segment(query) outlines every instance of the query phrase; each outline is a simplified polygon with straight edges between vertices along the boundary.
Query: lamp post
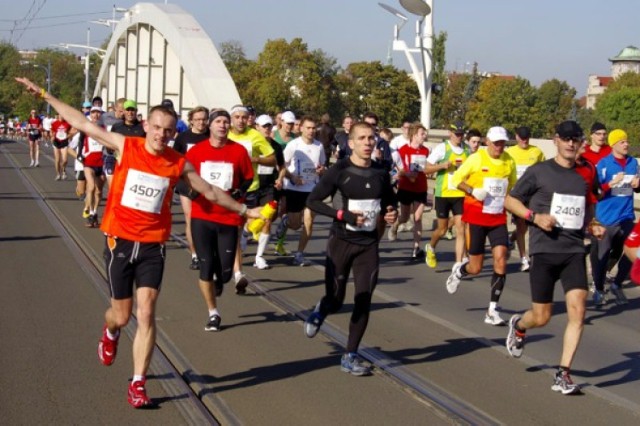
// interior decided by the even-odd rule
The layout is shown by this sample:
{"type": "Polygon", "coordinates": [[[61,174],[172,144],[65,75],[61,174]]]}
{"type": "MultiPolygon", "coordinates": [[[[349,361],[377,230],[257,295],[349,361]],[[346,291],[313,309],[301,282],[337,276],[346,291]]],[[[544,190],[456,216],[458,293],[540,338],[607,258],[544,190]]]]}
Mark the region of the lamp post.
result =
{"type": "Polygon", "coordinates": [[[419,16],[416,25],[415,47],[410,49],[405,41],[399,39],[400,30],[408,18],[400,12],[386,4],[378,3],[384,9],[402,20],[401,24],[394,26],[393,50],[404,52],[406,56],[419,89],[421,105],[420,112],[420,122],[428,129],[430,128],[431,114],[431,106],[433,71],[433,0],[399,0],[402,7],[412,14],[419,16]],[[414,58],[415,53],[420,55],[423,70],[420,70],[414,58]]]}
{"type": "MultiPolygon", "coordinates": [[[[51,93],[51,61],[49,58],[46,67],[42,65],[37,64],[33,64],[34,69],[35,68],[39,68],[45,71],[47,78],[47,92],[51,93]]],[[[50,113],[50,106],[48,102],[46,106],[47,115],[51,114],[50,113]]]]}

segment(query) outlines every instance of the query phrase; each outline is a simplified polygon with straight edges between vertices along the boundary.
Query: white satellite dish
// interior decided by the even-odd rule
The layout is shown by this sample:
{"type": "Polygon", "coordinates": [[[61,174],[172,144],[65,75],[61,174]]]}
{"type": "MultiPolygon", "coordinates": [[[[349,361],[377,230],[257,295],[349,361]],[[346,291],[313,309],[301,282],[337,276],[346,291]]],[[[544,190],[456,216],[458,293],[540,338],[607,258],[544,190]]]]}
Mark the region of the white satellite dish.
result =
{"type": "Polygon", "coordinates": [[[409,12],[416,15],[423,17],[428,16],[431,12],[431,7],[426,3],[422,0],[399,0],[403,8],[409,12]]]}
{"type": "Polygon", "coordinates": [[[387,11],[391,13],[397,17],[405,21],[409,20],[408,19],[404,14],[396,9],[388,5],[379,2],[378,5],[387,11]]]}

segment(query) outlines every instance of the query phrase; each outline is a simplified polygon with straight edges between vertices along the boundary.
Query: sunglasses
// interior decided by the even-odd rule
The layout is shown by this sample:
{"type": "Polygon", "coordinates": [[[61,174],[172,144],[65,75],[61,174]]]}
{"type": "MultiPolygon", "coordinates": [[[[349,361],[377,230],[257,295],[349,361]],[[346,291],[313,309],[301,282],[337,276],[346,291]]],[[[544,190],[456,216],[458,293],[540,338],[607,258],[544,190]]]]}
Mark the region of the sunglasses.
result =
{"type": "Polygon", "coordinates": [[[584,140],[583,139],[582,137],[574,136],[572,137],[560,137],[561,140],[565,142],[569,142],[580,143],[584,140]]]}

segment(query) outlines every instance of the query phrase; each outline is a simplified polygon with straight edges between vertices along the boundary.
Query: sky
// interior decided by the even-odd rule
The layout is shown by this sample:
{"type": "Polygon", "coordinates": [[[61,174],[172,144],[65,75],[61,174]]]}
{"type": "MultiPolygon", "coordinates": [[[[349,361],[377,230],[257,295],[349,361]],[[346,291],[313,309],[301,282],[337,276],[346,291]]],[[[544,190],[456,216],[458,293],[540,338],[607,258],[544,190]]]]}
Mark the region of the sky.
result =
{"type": "MultiPolygon", "coordinates": [[[[471,64],[477,61],[479,70],[523,77],[536,86],[547,80],[555,78],[565,81],[575,88],[580,96],[585,94],[589,74],[610,75],[610,59],[628,45],[640,46],[640,1],[630,0],[540,0],[533,2],[522,0],[433,0],[433,17],[435,32],[447,32],[446,70],[462,72],[471,69],[471,64]]],[[[386,64],[393,37],[393,26],[400,20],[379,6],[377,0],[170,0],[192,14],[216,44],[233,40],[240,42],[248,58],[255,59],[269,39],[283,38],[289,41],[297,37],[306,42],[310,50],[321,49],[343,67],[353,62],[380,60],[386,64]]],[[[0,0],[0,40],[11,42],[21,49],[47,48],[60,43],[87,44],[87,27],[91,27],[91,44],[97,46],[110,36],[109,27],[87,22],[99,19],[111,19],[113,5],[124,8],[132,7],[137,2],[121,0],[0,0]]],[[[403,9],[398,0],[379,0],[409,16],[409,20],[400,33],[400,37],[413,47],[415,32],[415,18],[403,9]]],[[[392,64],[401,69],[410,70],[403,52],[391,52],[392,64]]]]}

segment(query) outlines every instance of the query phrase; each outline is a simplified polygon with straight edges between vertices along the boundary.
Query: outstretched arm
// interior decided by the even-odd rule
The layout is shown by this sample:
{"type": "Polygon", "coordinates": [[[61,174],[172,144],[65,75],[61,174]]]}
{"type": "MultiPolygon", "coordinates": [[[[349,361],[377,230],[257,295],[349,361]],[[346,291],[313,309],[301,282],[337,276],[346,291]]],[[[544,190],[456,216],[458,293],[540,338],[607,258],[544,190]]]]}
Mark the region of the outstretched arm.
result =
{"type": "Polygon", "coordinates": [[[115,133],[109,132],[86,119],[86,118],[81,112],[66,104],[27,79],[18,77],[16,81],[24,86],[31,93],[40,97],[52,106],[70,125],[94,139],[108,148],[121,152],[124,145],[125,136],[115,133]]]}

